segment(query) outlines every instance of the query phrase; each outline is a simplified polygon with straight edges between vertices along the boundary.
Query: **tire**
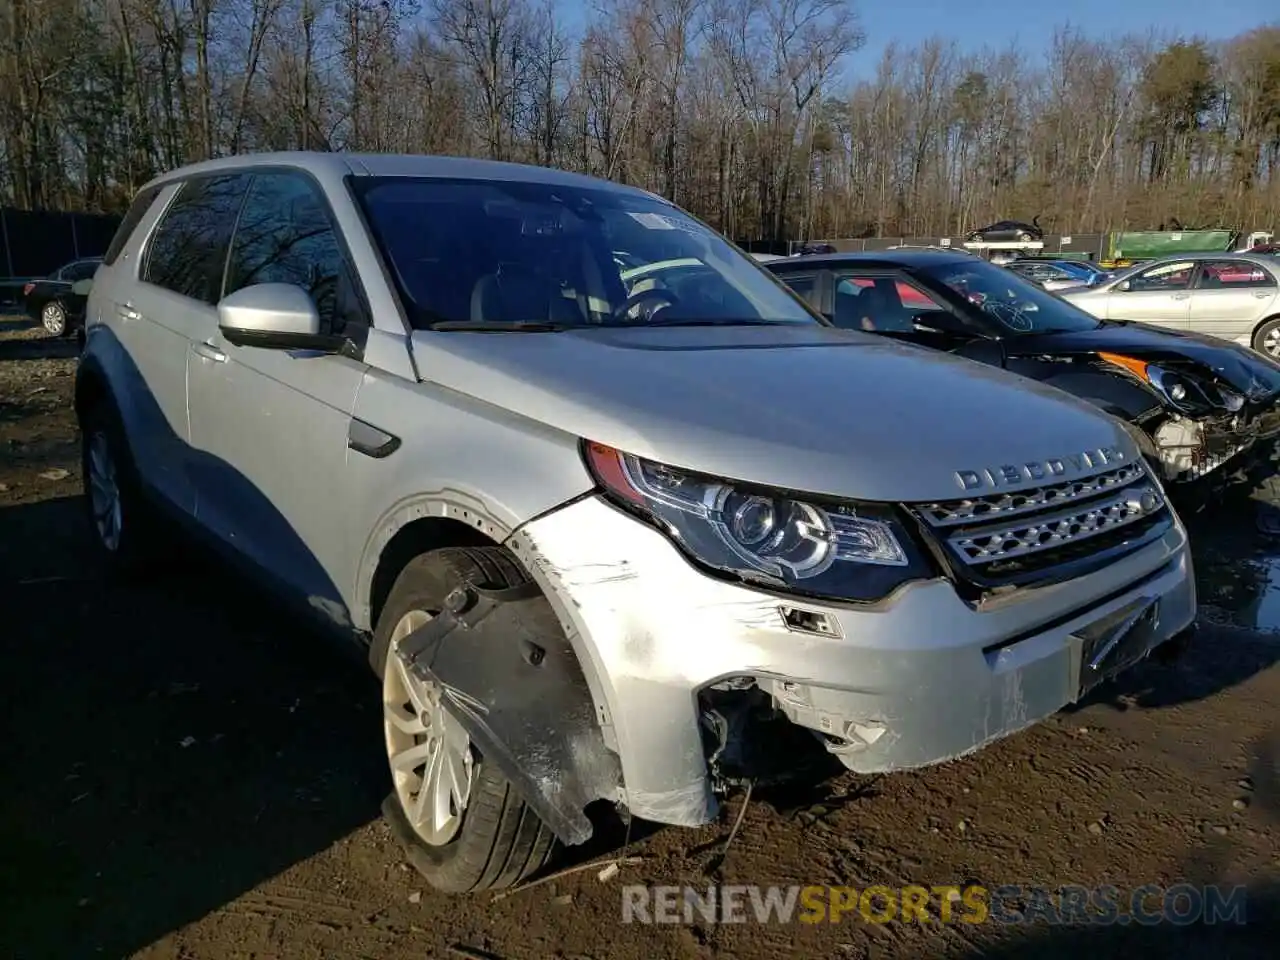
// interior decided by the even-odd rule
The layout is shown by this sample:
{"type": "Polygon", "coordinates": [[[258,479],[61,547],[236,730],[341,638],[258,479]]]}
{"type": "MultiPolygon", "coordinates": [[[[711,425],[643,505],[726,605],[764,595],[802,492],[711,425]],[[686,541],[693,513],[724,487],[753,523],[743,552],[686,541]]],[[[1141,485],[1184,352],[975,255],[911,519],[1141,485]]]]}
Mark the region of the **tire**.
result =
{"type": "MultiPolygon", "coordinates": [[[[432,843],[423,833],[431,828],[415,827],[405,806],[412,802],[412,780],[423,781],[413,770],[406,774],[403,784],[392,770],[393,789],[381,808],[410,863],[437,890],[449,893],[504,889],[519,883],[545,865],[555,849],[555,837],[523,800],[509,781],[469,743],[464,749],[470,752],[470,789],[464,807],[456,811],[455,833],[432,843]]],[[[503,588],[527,582],[528,576],[504,548],[487,546],[438,549],[415,557],[400,573],[379,616],[371,648],[371,661],[383,681],[384,739],[390,765],[392,755],[402,747],[392,739],[411,735],[394,728],[388,717],[398,706],[406,676],[398,667],[392,642],[399,627],[420,612],[433,615],[442,608],[445,596],[466,579],[481,587],[503,588]]],[[[402,720],[413,718],[413,710],[406,710],[402,720]]],[[[455,797],[450,796],[450,810],[456,810],[455,797]]]]}
{"type": "Polygon", "coordinates": [[[1252,339],[1252,345],[1254,350],[1276,360],[1280,360],[1280,316],[1267,319],[1256,330],[1252,339]],[[1268,339],[1272,341],[1268,347],[1268,339]]]}
{"type": "Polygon", "coordinates": [[[1017,236],[1017,241],[1026,243],[1033,241],[1033,236],[1027,232],[1020,232],[1017,236]]]}
{"type": "Polygon", "coordinates": [[[58,300],[51,300],[41,308],[41,325],[50,336],[59,338],[65,336],[67,329],[67,314],[64,306],[58,300]]]}
{"type": "Polygon", "coordinates": [[[162,523],[142,492],[119,418],[114,406],[105,401],[92,406],[81,418],[81,463],[86,513],[95,550],[109,576],[130,579],[154,568],[163,553],[162,523]],[[105,479],[104,473],[109,473],[114,480],[118,508],[108,506],[97,498],[107,492],[99,483],[105,479]],[[103,522],[103,509],[110,512],[117,533],[110,537],[103,522]]]}

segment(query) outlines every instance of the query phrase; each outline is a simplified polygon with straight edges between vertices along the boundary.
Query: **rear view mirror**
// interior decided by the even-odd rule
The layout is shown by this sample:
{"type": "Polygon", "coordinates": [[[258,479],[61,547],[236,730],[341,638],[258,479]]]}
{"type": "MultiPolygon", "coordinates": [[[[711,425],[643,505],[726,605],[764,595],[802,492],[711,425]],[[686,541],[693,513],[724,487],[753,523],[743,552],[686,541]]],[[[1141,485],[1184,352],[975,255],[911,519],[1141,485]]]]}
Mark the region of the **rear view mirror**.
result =
{"type": "Polygon", "coordinates": [[[227,341],[237,346],[289,350],[316,350],[332,353],[341,351],[348,341],[344,338],[322,333],[319,313],[310,295],[299,286],[281,283],[263,283],[242,288],[223,298],[217,306],[220,331],[227,341]]]}
{"type": "Polygon", "coordinates": [[[92,288],[93,282],[92,278],[86,278],[73,283],[71,289],[73,294],[80,296],[88,296],[92,288]]]}

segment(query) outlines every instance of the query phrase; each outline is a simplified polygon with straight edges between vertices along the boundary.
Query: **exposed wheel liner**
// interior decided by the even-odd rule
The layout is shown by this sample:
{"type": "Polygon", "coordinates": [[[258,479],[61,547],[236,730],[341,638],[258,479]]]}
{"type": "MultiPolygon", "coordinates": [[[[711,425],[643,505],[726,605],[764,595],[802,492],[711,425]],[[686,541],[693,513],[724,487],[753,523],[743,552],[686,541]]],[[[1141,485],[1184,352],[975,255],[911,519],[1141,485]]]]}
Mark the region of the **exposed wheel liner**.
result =
{"type": "Polygon", "coordinates": [[[456,840],[436,848],[419,840],[394,793],[383,803],[384,814],[411,863],[438,889],[454,892],[510,886],[542,867],[554,849],[555,831],[548,825],[565,819],[561,806],[574,807],[577,796],[574,765],[562,759],[583,744],[606,752],[581,673],[553,612],[514,557],[502,547],[442,548],[416,557],[400,573],[379,619],[370,655],[375,671],[385,671],[393,626],[410,610],[424,610],[434,615],[428,625],[404,637],[398,648],[407,662],[420,650],[420,660],[443,672],[418,671],[418,675],[441,684],[446,706],[467,731],[479,755],[469,801],[456,840]],[[525,598],[501,603],[480,627],[462,625],[447,609],[453,597],[477,590],[503,597],[513,590],[525,598]],[[535,647],[544,651],[530,663],[527,654],[535,647]],[[587,732],[578,721],[584,718],[592,724],[587,732]]]}

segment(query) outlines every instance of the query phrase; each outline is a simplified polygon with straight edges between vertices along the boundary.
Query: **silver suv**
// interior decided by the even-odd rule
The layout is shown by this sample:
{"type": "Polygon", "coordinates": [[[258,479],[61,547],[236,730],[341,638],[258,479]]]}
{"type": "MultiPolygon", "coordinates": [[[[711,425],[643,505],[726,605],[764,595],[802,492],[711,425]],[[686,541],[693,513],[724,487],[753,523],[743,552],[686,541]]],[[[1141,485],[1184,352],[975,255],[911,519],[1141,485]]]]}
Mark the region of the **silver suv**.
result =
{"type": "Polygon", "coordinates": [[[1080,400],[989,367],[827,325],[750,258],[681,209],[647,192],[557,171],[461,159],[299,153],[228,158],[173,171],[139,193],[91,286],[76,394],[87,491],[99,548],[116,571],[139,572],[163,553],[165,534],[185,525],[257,572],[260,580],[363,648],[382,684],[385,742],[394,788],[383,809],[416,866],[441,890],[509,886],[540,867],[554,843],[587,840],[593,801],[666,825],[707,824],[727,790],[836,765],[867,772],[918,767],[964,754],[1047,716],[1168,640],[1184,643],[1197,608],[1186,534],[1123,424],[1080,400]]]}

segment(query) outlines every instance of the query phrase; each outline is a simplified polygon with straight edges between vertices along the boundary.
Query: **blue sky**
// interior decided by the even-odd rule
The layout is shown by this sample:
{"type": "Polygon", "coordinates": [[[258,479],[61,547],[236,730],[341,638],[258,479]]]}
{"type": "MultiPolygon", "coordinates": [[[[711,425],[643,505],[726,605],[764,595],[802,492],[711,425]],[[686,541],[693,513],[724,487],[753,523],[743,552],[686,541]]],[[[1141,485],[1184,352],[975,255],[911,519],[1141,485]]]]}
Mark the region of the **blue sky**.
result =
{"type": "MultiPolygon", "coordinates": [[[[855,74],[871,68],[888,42],[896,40],[902,45],[911,45],[931,34],[954,38],[963,48],[978,49],[985,45],[1001,49],[1012,43],[1025,44],[1029,52],[1046,49],[1055,28],[1068,22],[1086,33],[1101,38],[1131,34],[1145,34],[1154,29],[1162,34],[1201,35],[1211,39],[1226,38],[1264,24],[1266,3],[1215,3],[1204,0],[1070,0],[1064,3],[1005,2],[990,0],[898,0],[888,3],[861,3],[859,10],[868,41],[850,66],[855,74]]],[[[1280,10],[1275,8],[1276,21],[1280,21],[1280,10]]]]}
{"type": "MultiPolygon", "coordinates": [[[[1024,44],[1030,53],[1046,50],[1055,28],[1068,23],[1097,38],[1158,31],[1161,35],[1204,36],[1211,40],[1226,38],[1267,23],[1265,8],[1275,9],[1271,22],[1280,24],[1280,10],[1274,7],[1275,0],[1216,3],[1211,0],[1068,0],[1062,3],[1006,0],[861,0],[857,5],[867,38],[866,45],[851,58],[846,74],[852,78],[871,76],[885,47],[896,40],[900,46],[912,46],[933,35],[954,38],[964,49],[977,50],[986,45],[1000,50],[1013,43],[1024,44]]],[[[595,6],[600,0],[558,0],[564,21],[573,31],[581,28],[583,7],[595,6]]]]}

